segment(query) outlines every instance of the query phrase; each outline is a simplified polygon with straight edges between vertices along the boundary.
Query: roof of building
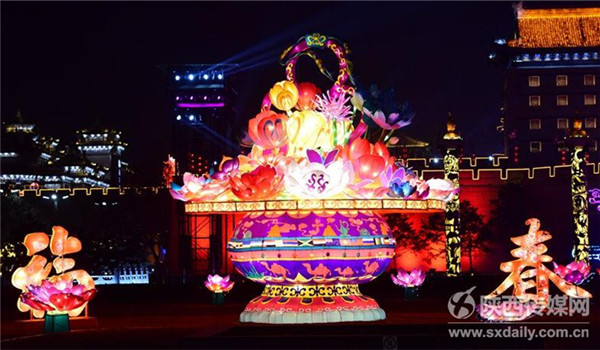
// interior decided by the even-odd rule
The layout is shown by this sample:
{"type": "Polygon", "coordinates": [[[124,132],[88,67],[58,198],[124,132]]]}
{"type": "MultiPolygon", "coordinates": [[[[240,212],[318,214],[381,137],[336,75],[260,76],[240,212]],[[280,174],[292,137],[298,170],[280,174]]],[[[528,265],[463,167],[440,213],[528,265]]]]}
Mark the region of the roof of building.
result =
{"type": "Polygon", "coordinates": [[[509,41],[508,45],[512,47],[523,48],[590,47],[600,47],[600,8],[562,8],[558,9],[518,9],[517,14],[519,33],[519,38],[509,41]]]}
{"type": "Polygon", "coordinates": [[[409,136],[402,132],[397,132],[395,136],[399,137],[399,141],[394,145],[390,145],[388,146],[393,148],[398,147],[405,147],[409,148],[414,147],[418,148],[423,147],[428,147],[429,143],[425,142],[409,136]]]}

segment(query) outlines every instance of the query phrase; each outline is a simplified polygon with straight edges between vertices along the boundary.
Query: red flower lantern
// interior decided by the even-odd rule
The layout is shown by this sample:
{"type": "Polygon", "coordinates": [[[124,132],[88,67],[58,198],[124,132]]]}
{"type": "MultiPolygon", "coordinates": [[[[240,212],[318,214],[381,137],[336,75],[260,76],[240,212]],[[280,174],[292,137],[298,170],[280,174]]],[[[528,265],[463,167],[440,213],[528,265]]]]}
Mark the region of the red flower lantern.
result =
{"type": "Polygon", "coordinates": [[[282,183],[282,176],[277,174],[275,168],[268,166],[259,166],[251,172],[242,174],[243,175],[230,178],[231,190],[237,197],[243,200],[261,200],[273,198],[278,194],[281,189],[282,183]]]}
{"type": "Polygon", "coordinates": [[[345,146],[344,153],[344,157],[352,162],[353,168],[356,175],[361,179],[368,179],[373,180],[377,179],[381,172],[389,165],[393,164],[394,160],[390,155],[386,147],[381,141],[374,144],[369,143],[366,139],[358,138],[353,141],[350,145],[345,146]]]}
{"type": "Polygon", "coordinates": [[[248,133],[251,139],[258,145],[267,149],[279,148],[285,145],[288,140],[286,129],[287,116],[283,114],[279,114],[273,111],[263,111],[254,118],[249,121],[248,133]]]}
{"type": "Polygon", "coordinates": [[[314,109],[315,105],[314,104],[314,100],[317,95],[321,93],[321,91],[315,84],[308,82],[302,82],[298,86],[299,95],[297,105],[298,109],[303,110],[310,110],[314,109]]]}

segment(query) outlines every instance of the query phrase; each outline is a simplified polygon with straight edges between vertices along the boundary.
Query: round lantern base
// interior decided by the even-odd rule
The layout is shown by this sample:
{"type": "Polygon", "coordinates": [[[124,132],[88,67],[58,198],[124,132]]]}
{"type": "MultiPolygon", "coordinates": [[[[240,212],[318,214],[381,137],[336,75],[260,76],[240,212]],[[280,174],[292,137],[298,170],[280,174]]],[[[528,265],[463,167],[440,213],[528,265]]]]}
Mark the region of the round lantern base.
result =
{"type": "Polygon", "coordinates": [[[385,311],[381,309],[374,299],[361,295],[357,285],[338,285],[281,286],[267,285],[262,295],[253,299],[247,306],[240,316],[240,322],[247,322],[281,324],[319,323],[374,321],[386,319],[385,311]]]}

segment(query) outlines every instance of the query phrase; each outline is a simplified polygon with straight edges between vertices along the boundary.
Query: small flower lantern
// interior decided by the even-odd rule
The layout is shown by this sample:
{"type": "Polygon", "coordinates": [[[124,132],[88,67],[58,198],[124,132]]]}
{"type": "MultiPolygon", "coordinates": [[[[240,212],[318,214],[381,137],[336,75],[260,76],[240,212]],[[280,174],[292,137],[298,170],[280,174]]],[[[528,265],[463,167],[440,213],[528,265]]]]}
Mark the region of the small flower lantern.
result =
{"type": "Polygon", "coordinates": [[[391,277],[392,280],[396,285],[404,287],[405,291],[405,299],[410,300],[414,299],[418,294],[418,287],[422,285],[425,279],[426,275],[424,271],[420,267],[413,270],[409,273],[399,268],[396,276],[392,274],[391,277]]]}
{"type": "Polygon", "coordinates": [[[230,281],[230,275],[223,277],[217,274],[213,275],[208,275],[205,284],[206,288],[212,292],[212,304],[219,305],[224,304],[224,299],[225,293],[229,292],[233,287],[235,283],[230,281]]]}
{"type": "Polygon", "coordinates": [[[554,272],[568,282],[574,284],[579,285],[583,283],[590,275],[591,269],[590,265],[584,261],[574,261],[565,266],[556,264],[557,263],[553,262],[554,268],[554,272]]]}

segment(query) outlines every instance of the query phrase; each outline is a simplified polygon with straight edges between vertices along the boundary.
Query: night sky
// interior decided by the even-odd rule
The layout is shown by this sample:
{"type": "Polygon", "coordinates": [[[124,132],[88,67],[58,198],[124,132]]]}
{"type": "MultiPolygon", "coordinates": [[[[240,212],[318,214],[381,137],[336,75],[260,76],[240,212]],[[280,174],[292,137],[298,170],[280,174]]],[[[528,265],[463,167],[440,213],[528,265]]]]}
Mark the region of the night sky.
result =
{"type": "MultiPolygon", "coordinates": [[[[255,66],[256,57],[268,52],[267,58],[258,60],[260,64],[235,75],[239,118],[251,119],[258,111],[262,98],[274,82],[284,79],[284,71],[277,61],[279,54],[301,36],[316,31],[343,39],[350,44],[355,75],[363,86],[375,83],[384,88],[395,87],[399,100],[408,100],[417,113],[414,123],[404,130],[410,135],[431,142],[441,137],[447,112],[451,110],[467,143],[465,153],[483,155],[502,151],[501,137],[495,130],[499,118],[504,68],[487,61],[495,38],[512,38],[514,18],[511,2],[417,3],[365,3],[187,2],[173,3],[151,2],[116,3],[50,2],[3,2],[1,14],[2,84],[1,116],[3,121],[11,120],[20,108],[25,120],[37,123],[42,134],[69,139],[77,129],[92,126],[98,118],[105,126],[120,129],[129,146],[123,157],[137,170],[139,184],[159,183],[161,161],[166,158],[170,146],[169,133],[165,131],[170,121],[165,77],[156,65],[183,63],[216,63],[232,58],[243,67],[255,66]]],[[[298,69],[317,70],[308,63],[298,69]]]]}

